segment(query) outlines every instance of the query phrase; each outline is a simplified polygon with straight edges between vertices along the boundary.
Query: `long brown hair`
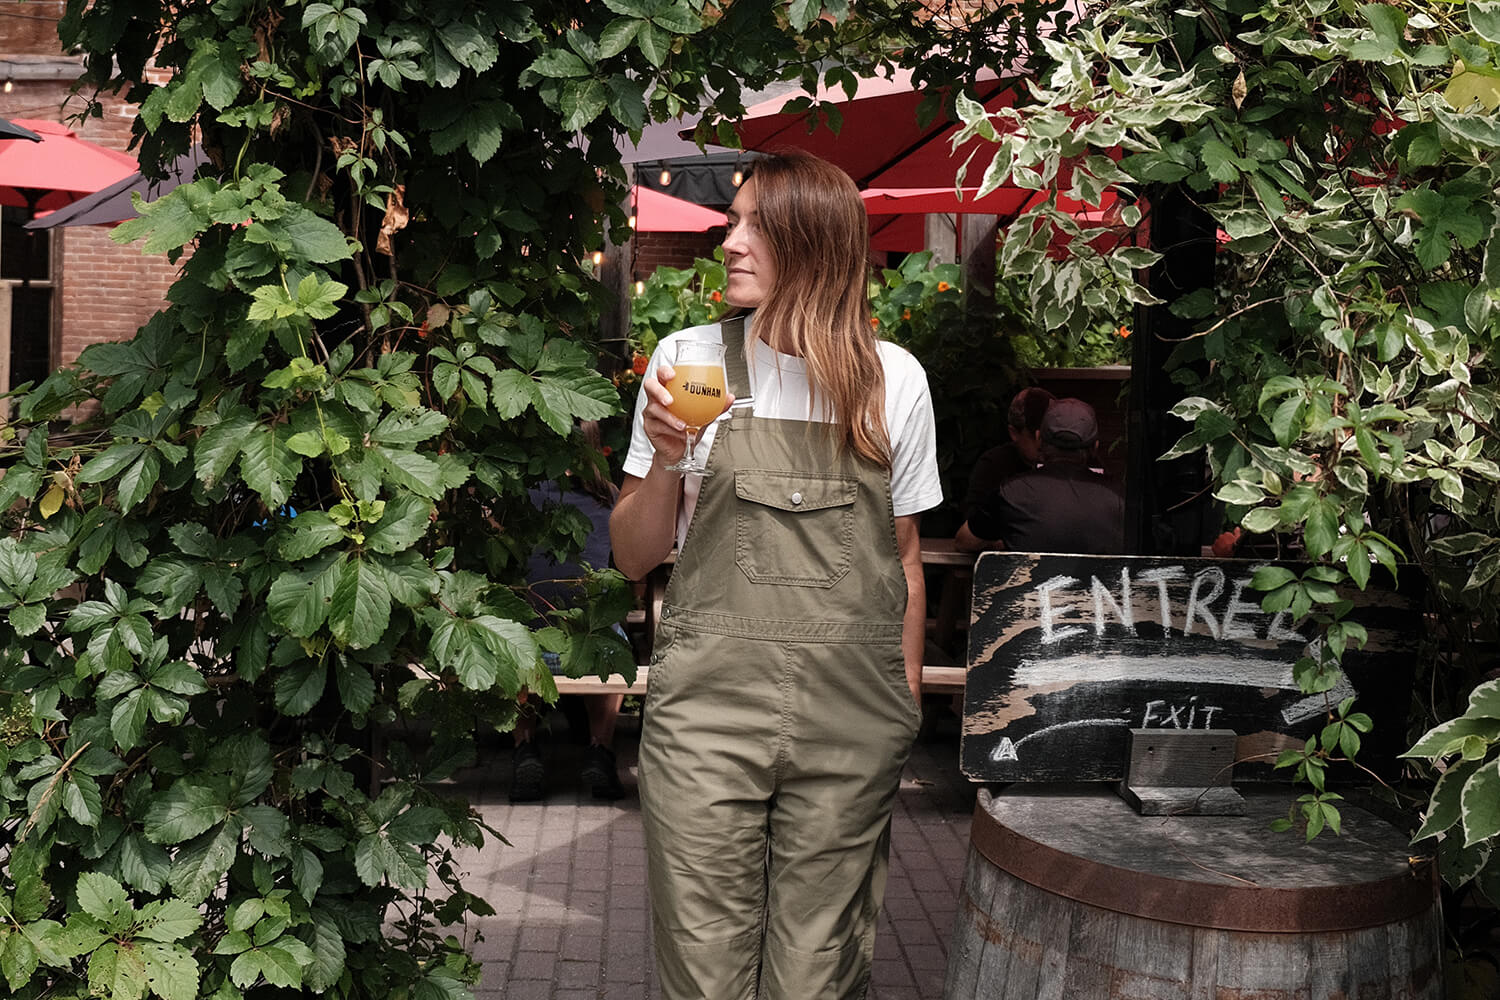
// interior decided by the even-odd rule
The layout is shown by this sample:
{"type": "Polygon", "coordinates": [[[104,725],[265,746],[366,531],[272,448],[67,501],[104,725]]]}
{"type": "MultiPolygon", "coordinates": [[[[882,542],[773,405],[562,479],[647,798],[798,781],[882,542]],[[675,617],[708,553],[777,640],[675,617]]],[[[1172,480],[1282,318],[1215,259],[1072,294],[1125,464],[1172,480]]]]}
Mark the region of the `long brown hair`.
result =
{"type": "Polygon", "coordinates": [[[755,333],[774,348],[804,358],[815,412],[820,408],[844,429],[844,445],[864,457],[888,467],[891,461],[889,436],[884,419],[885,382],[876,337],[871,326],[867,284],[868,218],[856,187],[848,175],[830,163],[806,153],[794,151],[757,158],[753,170],[759,226],[776,266],[774,285],[754,314],[755,333]]]}

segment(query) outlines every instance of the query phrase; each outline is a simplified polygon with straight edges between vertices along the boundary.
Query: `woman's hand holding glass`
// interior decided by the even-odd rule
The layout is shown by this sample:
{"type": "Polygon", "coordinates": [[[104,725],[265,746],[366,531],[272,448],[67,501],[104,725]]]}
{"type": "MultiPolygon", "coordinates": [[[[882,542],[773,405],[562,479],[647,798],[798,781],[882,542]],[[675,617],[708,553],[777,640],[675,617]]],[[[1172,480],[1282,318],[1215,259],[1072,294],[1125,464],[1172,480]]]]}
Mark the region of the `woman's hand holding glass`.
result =
{"type": "Polygon", "coordinates": [[[642,389],[647,395],[647,405],[643,414],[644,428],[658,456],[670,463],[667,470],[707,475],[706,467],[693,460],[693,445],[699,431],[728,409],[734,398],[727,390],[723,361],[724,347],[719,343],[678,339],[664,357],[655,373],[643,380],[642,389]]]}

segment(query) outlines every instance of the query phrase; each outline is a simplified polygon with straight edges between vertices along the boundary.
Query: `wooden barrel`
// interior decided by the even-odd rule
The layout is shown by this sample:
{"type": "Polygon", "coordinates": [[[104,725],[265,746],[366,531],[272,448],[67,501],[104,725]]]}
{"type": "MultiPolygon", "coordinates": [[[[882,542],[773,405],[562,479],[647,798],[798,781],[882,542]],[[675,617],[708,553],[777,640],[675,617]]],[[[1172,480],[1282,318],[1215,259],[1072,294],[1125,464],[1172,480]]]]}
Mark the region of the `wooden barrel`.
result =
{"type": "Polygon", "coordinates": [[[944,1000],[1041,998],[1147,1000],[1250,998],[1257,1000],[1425,1000],[1443,997],[1441,922],[1434,862],[1412,857],[1402,832],[1368,812],[1344,804],[1342,837],[1325,834],[1309,845],[1299,835],[1272,833],[1268,823],[1288,810],[1294,796],[1286,790],[1247,791],[1248,815],[1236,817],[1142,817],[1111,790],[1097,786],[1014,786],[999,795],[981,791],[973,822],[964,891],[955,922],[944,1000]]]}

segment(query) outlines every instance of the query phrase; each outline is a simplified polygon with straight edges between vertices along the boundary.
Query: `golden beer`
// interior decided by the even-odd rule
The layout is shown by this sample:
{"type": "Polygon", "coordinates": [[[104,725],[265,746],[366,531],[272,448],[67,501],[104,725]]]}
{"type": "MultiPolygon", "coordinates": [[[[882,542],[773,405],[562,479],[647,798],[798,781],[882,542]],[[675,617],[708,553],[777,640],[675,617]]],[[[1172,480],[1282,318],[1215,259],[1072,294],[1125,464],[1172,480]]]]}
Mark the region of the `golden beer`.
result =
{"type": "Polygon", "coordinates": [[[674,378],[664,385],[673,398],[668,410],[687,424],[689,428],[700,428],[711,422],[723,412],[726,396],[724,368],[722,364],[705,364],[683,363],[674,366],[674,378]]]}

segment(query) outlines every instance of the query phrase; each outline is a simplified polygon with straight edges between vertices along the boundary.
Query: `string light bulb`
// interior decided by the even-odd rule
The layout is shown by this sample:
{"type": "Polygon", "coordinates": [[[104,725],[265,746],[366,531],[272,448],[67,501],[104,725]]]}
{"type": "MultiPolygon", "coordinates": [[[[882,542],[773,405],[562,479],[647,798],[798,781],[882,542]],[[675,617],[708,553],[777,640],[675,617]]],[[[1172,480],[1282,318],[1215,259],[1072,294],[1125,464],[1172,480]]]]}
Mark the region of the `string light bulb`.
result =
{"type": "Polygon", "coordinates": [[[644,281],[638,280],[635,284],[635,294],[640,295],[644,293],[644,281]]]}
{"type": "Polygon", "coordinates": [[[597,267],[601,265],[603,261],[603,255],[602,251],[595,251],[592,255],[592,261],[595,267],[597,267]]]}
{"type": "Polygon", "coordinates": [[[633,208],[631,213],[628,217],[627,224],[631,229],[635,229],[637,226],[637,217],[633,208]]]}
{"type": "Polygon", "coordinates": [[[664,187],[670,184],[671,180],[671,171],[664,163],[658,178],[660,185],[664,187]]]}
{"type": "Polygon", "coordinates": [[[740,169],[736,169],[733,174],[731,180],[733,186],[737,188],[741,186],[743,182],[743,174],[740,169]]]}
{"type": "Polygon", "coordinates": [[[8,94],[12,92],[14,88],[14,79],[7,77],[3,85],[3,91],[8,94]]]}

